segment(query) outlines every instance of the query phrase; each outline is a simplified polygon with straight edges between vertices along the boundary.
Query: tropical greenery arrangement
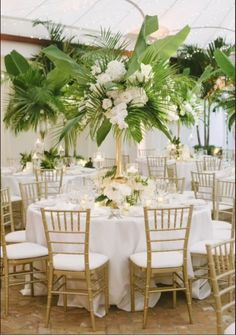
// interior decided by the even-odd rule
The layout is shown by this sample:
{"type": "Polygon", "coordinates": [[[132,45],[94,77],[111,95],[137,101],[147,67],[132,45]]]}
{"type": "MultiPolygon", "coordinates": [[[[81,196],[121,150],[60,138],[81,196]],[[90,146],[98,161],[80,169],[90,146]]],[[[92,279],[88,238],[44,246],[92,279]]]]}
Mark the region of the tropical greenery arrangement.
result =
{"type": "Polygon", "coordinates": [[[221,50],[221,53],[229,56],[234,49],[234,45],[227,44],[223,38],[218,37],[205,48],[201,48],[196,45],[184,45],[177,51],[177,57],[172,62],[177,65],[181,73],[187,73],[197,81],[197,86],[199,86],[201,90],[201,96],[203,103],[203,112],[200,119],[202,121],[204,129],[203,133],[204,137],[202,142],[199,129],[199,124],[196,124],[198,141],[198,146],[206,149],[210,149],[210,135],[211,113],[217,111],[218,107],[223,106],[221,103],[222,99],[222,94],[224,91],[226,83],[225,82],[224,73],[216,60],[215,55],[216,50],[221,50]]]}
{"type": "Polygon", "coordinates": [[[146,16],[140,31],[133,53],[129,58],[125,57],[127,44],[122,38],[121,34],[112,35],[110,31],[101,30],[101,35],[94,37],[94,50],[83,55],[86,64],[78,64],[74,60],[54,46],[47,47],[43,51],[55,65],[58,70],[63,68],[63,73],[68,75],[69,91],[75,92],[79,101],[77,115],[66,124],[60,136],[61,139],[79,125],[84,128],[89,127],[91,136],[100,145],[112,129],[115,135],[120,134],[137,142],[142,140],[144,129],[159,128],[167,137],[172,138],[167,123],[171,118],[172,113],[169,108],[170,102],[166,97],[166,88],[172,91],[170,99],[182,94],[180,90],[176,91],[173,84],[176,78],[181,79],[176,74],[174,68],[170,67],[168,63],[169,57],[174,54],[189,33],[189,28],[185,27],[177,34],[155,42],[149,46],[147,37],[158,29],[158,20],[156,16],[146,16]]]}
{"type": "Polygon", "coordinates": [[[22,171],[26,166],[27,162],[32,162],[32,155],[31,151],[30,153],[26,153],[27,152],[23,153],[20,153],[20,164],[22,168],[22,171]]]}

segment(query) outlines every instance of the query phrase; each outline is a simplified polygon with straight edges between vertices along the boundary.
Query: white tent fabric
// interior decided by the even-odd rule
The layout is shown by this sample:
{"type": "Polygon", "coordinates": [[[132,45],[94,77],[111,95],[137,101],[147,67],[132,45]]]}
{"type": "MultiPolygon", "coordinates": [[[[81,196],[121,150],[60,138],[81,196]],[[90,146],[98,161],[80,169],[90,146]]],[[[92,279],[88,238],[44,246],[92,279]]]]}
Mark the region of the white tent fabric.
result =
{"type": "Polygon", "coordinates": [[[132,32],[138,31],[143,20],[143,15],[158,15],[159,19],[159,23],[165,33],[171,34],[175,33],[188,23],[192,29],[185,43],[196,44],[203,47],[219,36],[225,37],[227,42],[234,43],[235,23],[235,0],[126,0],[20,0],[2,0],[2,33],[15,34],[26,36],[32,36],[36,37],[47,38],[46,31],[41,27],[32,28],[31,21],[37,19],[46,20],[50,20],[61,23],[67,26],[67,31],[69,35],[76,35],[81,43],[86,43],[86,39],[83,34],[93,31],[99,31],[101,26],[105,29],[110,27],[113,32],[119,31],[125,35],[132,36],[132,32]]]}

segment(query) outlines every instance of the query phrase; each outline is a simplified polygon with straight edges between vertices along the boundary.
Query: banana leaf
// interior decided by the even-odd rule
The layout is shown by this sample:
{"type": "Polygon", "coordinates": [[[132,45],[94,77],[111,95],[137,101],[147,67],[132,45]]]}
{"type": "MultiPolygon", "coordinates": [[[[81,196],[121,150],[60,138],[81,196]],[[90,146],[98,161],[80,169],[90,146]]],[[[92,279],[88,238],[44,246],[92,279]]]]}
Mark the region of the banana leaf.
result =
{"type": "Polygon", "coordinates": [[[179,47],[184,41],[188,35],[190,31],[190,27],[187,25],[175,35],[168,36],[155,42],[146,49],[144,51],[139,57],[139,63],[143,63],[148,64],[154,61],[158,57],[159,57],[164,60],[168,60],[170,57],[174,55],[179,47]]]}
{"type": "Polygon", "coordinates": [[[132,58],[130,60],[128,66],[128,71],[126,75],[127,78],[135,72],[139,67],[139,62],[138,60],[142,53],[144,52],[148,45],[146,41],[147,37],[151,34],[158,30],[158,17],[156,16],[150,16],[146,15],[145,18],[138,36],[135,46],[132,58]]]}
{"type": "Polygon", "coordinates": [[[73,59],[55,46],[53,45],[52,45],[42,50],[43,53],[53,62],[54,62],[55,66],[64,73],[64,75],[68,77],[68,78],[72,77],[76,77],[78,81],[82,84],[86,84],[90,78],[90,72],[85,66],[77,64],[73,59]]]}
{"type": "Polygon", "coordinates": [[[235,83],[235,67],[229,59],[223,52],[218,49],[214,52],[215,59],[218,65],[225,74],[235,83]]]}
{"type": "Polygon", "coordinates": [[[10,54],[6,55],[4,61],[5,59],[5,66],[7,71],[9,75],[16,76],[21,74],[27,72],[30,67],[30,66],[27,60],[20,54],[17,51],[13,50],[10,54]]]}

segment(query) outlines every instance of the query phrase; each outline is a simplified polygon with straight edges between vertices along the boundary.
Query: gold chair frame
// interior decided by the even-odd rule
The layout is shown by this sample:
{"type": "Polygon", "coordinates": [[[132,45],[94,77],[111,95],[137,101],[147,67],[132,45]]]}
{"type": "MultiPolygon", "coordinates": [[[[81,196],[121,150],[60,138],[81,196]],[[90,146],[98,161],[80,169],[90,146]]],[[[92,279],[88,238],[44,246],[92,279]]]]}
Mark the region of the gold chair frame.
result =
{"type": "Polygon", "coordinates": [[[24,227],[26,224],[26,219],[27,209],[29,205],[38,201],[39,201],[44,198],[46,199],[47,197],[47,182],[45,181],[43,182],[23,183],[19,183],[20,191],[22,202],[22,208],[24,227]]]}
{"type": "Polygon", "coordinates": [[[216,183],[216,205],[214,219],[219,220],[220,215],[225,216],[227,217],[232,215],[232,210],[234,205],[235,197],[235,182],[223,180],[217,180],[216,183]]]}
{"type": "Polygon", "coordinates": [[[162,177],[166,177],[167,175],[167,157],[148,156],[145,158],[147,159],[147,163],[148,173],[150,178],[162,177]]]}
{"type": "Polygon", "coordinates": [[[65,211],[61,210],[49,210],[41,209],[42,216],[45,232],[49,252],[48,271],[48,294],[46,320],[46,327],[48,327],[50,316],[52,298],[52,294],[63,294],[64,302],[64,309],[67,310],[67,295],[80,295],[88,297],[91,322],[93,331],[95,331],[95,318],[93,308],[93,298],[102,292],[103,292],[105,299],[105,307],[106,313],[108,313],[109,307],[109,291],[108,268],[108,261],[101,266],[93,270],[90,269],[89,264],[89,243],[90,221],[90,210],[73,211],[69,210],[65,211]],[[53,267],[53,260],[54,254],[63,254],[84,255],[85,270],[83,271],[58,270],[53,267]],[[69,289],[67,286],[67,275],[72,280],[86,282],[87,289],[69,289]],[[54,249],[56,245],[79,247],[83,249],[83,251],[55,251],[54,249]],[[80,242],[69,241],[69,235],[78,236],[82,236],[84,240],[80,242]],[[82,216],[85,215],[85,228],[82,227],[82,216]],[[56,239],[55,234],[60,234],[60,239],[56,239]],[[54,286],[59,283],[60,284],[58,288],[54,286]],[[63,283],[58,282],[62,279],[63,283]],[[66,235],[68,238],[63,239],[66,235]]]}
{"type": "Polygon", "coordinates": [[[143,328],[146,328],[147,322],[149,295],[150,293],[163,292],[173,292],[173,307],[176,308],[176,291],[184,291],[186,295],[187,304],[190,322],[192,324],[192,316],[191,295],[189,285],[187,267],[188,243],[189,236],[192,217],[193,206],[188,207],[168,208],[157,209],[159,208],[152,209],[144,208],[144,215],[147,249],[147,267],[141,267],[133,263],[131,259],[129,260],[130,274],[130,283],[131,291],[130,289],[131,301],[131,311],[135,312],[135,292],[138,291],[144,295],[143,328]],[[152,253],[159,252],[178,251],[183,252],[183,265],[178,267],[160,268],[152,268],[152,253]],[[151,279],[163,274],[172,274],[172,286],[158,287],[151,287],[150,284],[151,279]],[[167,232],[173,232],[173,231],[177,232],[184,231],[184,237],[178,238],[159,239],[151,237],[152,233],[167,232]],[[155,250],[152,245],[158,243],[164,243],[177,243],[181,242],[183,245],[182,247],[166,248],[163,250],[155,250]],[[140,288],[140,277],[136,275],[138,271],[145,274],[144,287],[145,288],[140,288]],[[150,225],[149,215],[153,215],[154,227],[150,225]],[[183,283],[183,287],[176,281],[177,278],[183,283]],[[179,276],[180,271],[183,275],[183,279],[179,276]]]}
{"type": "Polygon", "coordinates": [[[170,163],[172,164],[167,164],[167,174],[168,178],[178,178],[177,171],[177,167],[176,163],[170,163]]]}
{"type": "Polygon", "coordinates": [[[207,254],[209,267],[210,279],[212,286],[215,303],[216,316],[217,322],[217,334],[223,334],[223,314],[234,306],[235,306],[235,300],[233,294],[235,291],[235,279],[234,281],[235,273],[235,262],[234,258],[235,240],[231,239],[212,245],[206,245],[207,250],[207,254]],[[228,298],[225,303],[223,297],[227,294],[228,298]],[[222,283],[227,285],[221,285],[222,283]]]}
{"type": "Polygon", "coordinates": [[[33,265],[34,262],[41,261],[47,262],[48,256],[35,257],[31,258],[15,259],[9,259],[7,255],[7,244],[5,238],[5,227],[8,225],[12,226],[12,214],[11,203],[7,202],[6,203],[3,201],[9,197],[9,189],[2,189],[1,192],[1,244],[2,248],[1,267],[2,268],[1,281],[3,277],[4,285],[4,291],[5,295],[4,299],[5,315],[8,316],[9,312],[9,287],[13,286],[25,284],[30,284],[31,290],[31,296],[34,296],[34,283],[45,282],[46,278],[38,279],[35,275],[41,274],[45,274],[45,271],[36,269],[33,265]],[[21,279],[22,275],[29,275],[29,280],[21,279]],[[21,270],[17,271],[17,266],[21,266],[21,270]],[[20,277],[19,281],[15,280],[20,277]],[[10,279],[14,279],[12,283],[10,279]]]}
{"type": "Polygon", "coordinates": [[[50,195],[55,195],[61,192],[61,190],[63,179],[63,170],[62,168],[60,169],[35,169],[35,177],[37,182],[47,182],[47,194],[50,195]]]}
{"type": "Polygon", "coordinates": [[[211,202],[212,204],[212,210],[213,218],[214,218],[216,206],[216,180],[215,173],[197,172],[195,172],[191,171],[192,180],[191,180],[194,193],[196,199],[203,199],[211,202]]]}
{"type": "MultiPolygon", "coordinates": [[[[185,188],[185,177],[181,178],[169,177],[157,177],[156,180],[165,181],[170,183],[174,183],[176,186],[176,191],[180,193],[183,193],[185,188]]],[[[168,191],[168,190],[169,189],[165,190],[168,191]]]]}

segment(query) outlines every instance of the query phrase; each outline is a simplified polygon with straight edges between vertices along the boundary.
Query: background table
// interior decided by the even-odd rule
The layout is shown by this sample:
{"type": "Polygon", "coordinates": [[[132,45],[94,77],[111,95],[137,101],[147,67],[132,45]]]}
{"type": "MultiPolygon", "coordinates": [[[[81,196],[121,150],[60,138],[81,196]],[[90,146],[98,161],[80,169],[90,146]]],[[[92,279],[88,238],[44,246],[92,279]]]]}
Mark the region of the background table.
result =
{"type": "MultiPolygon", "coordinates": [[[[62,186],[64,190],[66,190],[70,188],[73,182],[73,187],[78,187],[84,184],[85,180],[88,178],[95,176],[97,173],[97,169],[83,168],[74,167],[76,168],[71,168],[66,170],[65,174],[63,176],[63,184],[62,186]]],[[[31,173],[20,172],[16,173],[3,173],[2,178],[2,186],[3,188],[7,187],[10,189],[11,195],[17,196],[21,196],[20,195],[19,183],[30,183],[35,181],[35,176],[31,173]]]]}

